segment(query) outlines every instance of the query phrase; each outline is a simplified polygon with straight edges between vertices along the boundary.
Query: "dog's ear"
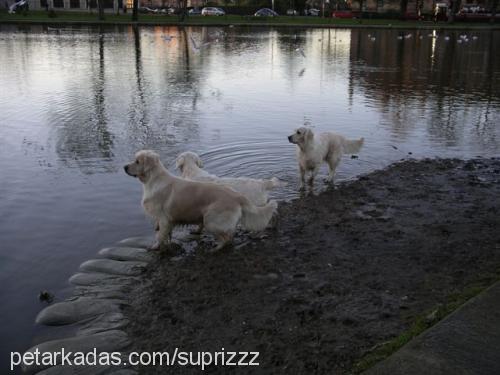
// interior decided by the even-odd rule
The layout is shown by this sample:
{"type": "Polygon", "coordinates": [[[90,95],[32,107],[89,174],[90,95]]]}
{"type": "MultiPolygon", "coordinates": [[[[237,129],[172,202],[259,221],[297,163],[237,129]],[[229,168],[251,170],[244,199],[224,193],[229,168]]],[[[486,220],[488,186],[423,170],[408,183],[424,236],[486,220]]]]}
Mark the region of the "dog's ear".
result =
{"type": "Polygon", "coordinates": [[[203,168],[204,164],[203,166],[203,161],[201,159],[197,154],[196,157],[196,161],[195,159],[196,164],[199,168],[203,168]]]}
{"type": "Polygon", "coordinates": [[[152,169],[158,165],[160,160],[159,155],[153,152],[148,152],[148,153],[144,155],[143,161],[144,171],[146,172],[152,169]]]}
{"type": "Polygon", "coordinates": [[[184,156],[179,156],[176,160],[176,168],[182,171],[183,165],[184,167],[185,160],[184,156]]]}
{"type": "Polygon", "coordinates": [[[311,142],[313,139],[314,135],[311,129],[306,129],[305,134],[305,138],[307,142],[311,142]]]}

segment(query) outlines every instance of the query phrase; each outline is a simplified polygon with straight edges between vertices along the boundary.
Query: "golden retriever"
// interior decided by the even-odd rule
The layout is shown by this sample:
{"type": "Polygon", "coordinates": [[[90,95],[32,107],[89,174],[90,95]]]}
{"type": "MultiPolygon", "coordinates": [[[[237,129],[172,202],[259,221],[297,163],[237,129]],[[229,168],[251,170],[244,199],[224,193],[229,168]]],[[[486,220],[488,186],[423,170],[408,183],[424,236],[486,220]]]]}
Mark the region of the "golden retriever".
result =
{"type": "Polygon", "coordinates": [[[242,177],[235,178],[229,177],[219,177],[209,173],[203,169],[203,162],[196,153],[188,151],[180,154],[176,160],[176,167],[181,171],[181,177],[196,181],[211,182],[223,185],[229,187],[245,196],[254,204],[258,206],[266,205],[268,198],[268,192],[277,187],[284,185],[278,179],[274,177],[270,179],[257,179],[242,177]]]}
{"type": "Polygon", "coordinates": [[[239,222],[245,230],[259,231],[264,229],[272,218],[276,211],[277,203],[271,200],[267,205],[258,207],[251,203],[247,198],[231,189],[214,183],[192,181],[180,178],[170,174],[165,168],[161,162],[158,154],[149,150],[141,150],[135,156],[135,160],[124,167],[126,174],[137,178],[143,183],[143,193],[142,204],[145,212],[153,218],[158,224],[157,240],[152,248],[157,249],[170,243],[172,230],[177,225],[198,224],[216,237],[218,244],[214,250],[219,250],[231,242],[239,222]]]}
{"type": "Polygon", "coordinates": [[[306,171],[312,173],[308,182],[312,185],[322,163],[325,162],[329,165],[329,174],[328,181],[333,182],[335,171],[341,159],[343,154],[351,154],[359,152],[364,142],[364,138],[357,140],[348,140],[341,135],[331,132],[326,132],[315,136],[312,130],[308,128],[301,127],[288,137],[289,142],[298,145],[297,154],[301,181],[300,188],[304,189],[306,171]]]}

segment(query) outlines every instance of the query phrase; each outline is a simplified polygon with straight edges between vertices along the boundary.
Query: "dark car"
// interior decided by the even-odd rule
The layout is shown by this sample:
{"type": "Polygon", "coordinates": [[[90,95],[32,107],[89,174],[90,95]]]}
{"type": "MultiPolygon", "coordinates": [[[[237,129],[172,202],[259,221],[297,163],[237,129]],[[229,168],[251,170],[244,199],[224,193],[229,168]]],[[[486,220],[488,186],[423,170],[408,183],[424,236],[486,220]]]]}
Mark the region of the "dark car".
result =
{"type": "Polygon", "coordinates": [[[201,10],[198,8],[193,8],[188,11],[189,16],[190,15],[201,15],[201,10]]]}
{"type": "Polygon", "coordinates": [[[261,17],[272,17],[279,16],[279,14],[271,9],[267,8],[263,8],[261,9],[260,9],[256,12],[255,12],[254,16],[261,17]]]}

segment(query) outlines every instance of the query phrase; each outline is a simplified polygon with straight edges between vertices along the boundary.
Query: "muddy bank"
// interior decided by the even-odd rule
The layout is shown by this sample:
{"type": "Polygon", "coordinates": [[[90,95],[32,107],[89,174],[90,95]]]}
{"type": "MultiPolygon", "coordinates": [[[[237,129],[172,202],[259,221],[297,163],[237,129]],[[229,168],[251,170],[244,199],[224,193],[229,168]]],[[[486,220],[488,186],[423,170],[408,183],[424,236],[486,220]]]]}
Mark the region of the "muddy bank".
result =
{"type": "MultiPolygon", "coordinates": [[[[480,279],[491,278],[500,266],[500,159],[478,159],[473,161],[441,160],[405,161],[316,196],[309,196],[281,206],[277,228],[266,232],[262,238],[250,240],[247,244],[215,254],[207,254],[201,249],[190,255],[164,254],[151,264],[143,277],[143,284],[132,294],[132,304],[127,312],[131,321],[128,331],[138,351],[173,351],[175,347],[196,351],[260,351],[260,367],[238,368],[236,373],[272,374],[286,372],[292,374],[313,373],[317,374],[348,373],[355,361],[374,345],[398,335],[419,315],[437,304],[445,302],[449,295],[480,279]]],[[[175,374],[198,373],[199,368],[175,367],[175,374]]],[[[141,368],[140,373],[165,373],[165,368],[141,368]]],[[[235,368],[208,368],[209,373],[224,373],[235,368]]]]}

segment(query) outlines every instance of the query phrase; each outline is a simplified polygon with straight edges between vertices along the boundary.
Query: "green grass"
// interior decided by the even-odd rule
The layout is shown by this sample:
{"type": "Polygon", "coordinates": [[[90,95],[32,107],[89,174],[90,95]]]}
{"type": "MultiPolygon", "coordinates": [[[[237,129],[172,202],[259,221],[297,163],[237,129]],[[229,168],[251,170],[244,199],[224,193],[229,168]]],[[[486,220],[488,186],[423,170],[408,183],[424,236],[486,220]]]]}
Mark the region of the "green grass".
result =
{"type": "Polygon", "coordinates": [[[385,359],[398,350],[412,339],[434,325],[471,299],[496,282],[500,280],[500,269],[494,273],[485,275],[478,281],[459,292],[450,295],[445,303],[429,310],[415,319],[410,328],[398,336],[386,342],[377,345],[367,354],[354,364],[352,371],[354,374],[358,374],[370,368],[377,363],[385,359]]]}
{"type": "MultiPolygon", "coordinates": [[[[139,24],[152,25],[256,25],[288,26],[351,27],[384,27],[417,28],[500,28],[500,25],[491,25],[487,23],[457,23],[450,25],[446,23],[421,22],[417,21],[404,21],[392,19],[340,19],[298,16],[262,17],[228,15],[219,17],[211,16],[207,17],[199,16],[189,16],[182,23],[178,16],[139,14],[139,24]]],[[[132,24],[131,12],[125,15],[106,14],[104,21],[99,21],[96,11],[92,13],[84,12],[67,12],[55,10],[56,17],[49,17],[47,11],[31,11],[26,14],[8,14],[4,12],[0,12],[0,22],[20,23],[46,23],[53,24],[74,23],[97,24],[132,24]]]]}

